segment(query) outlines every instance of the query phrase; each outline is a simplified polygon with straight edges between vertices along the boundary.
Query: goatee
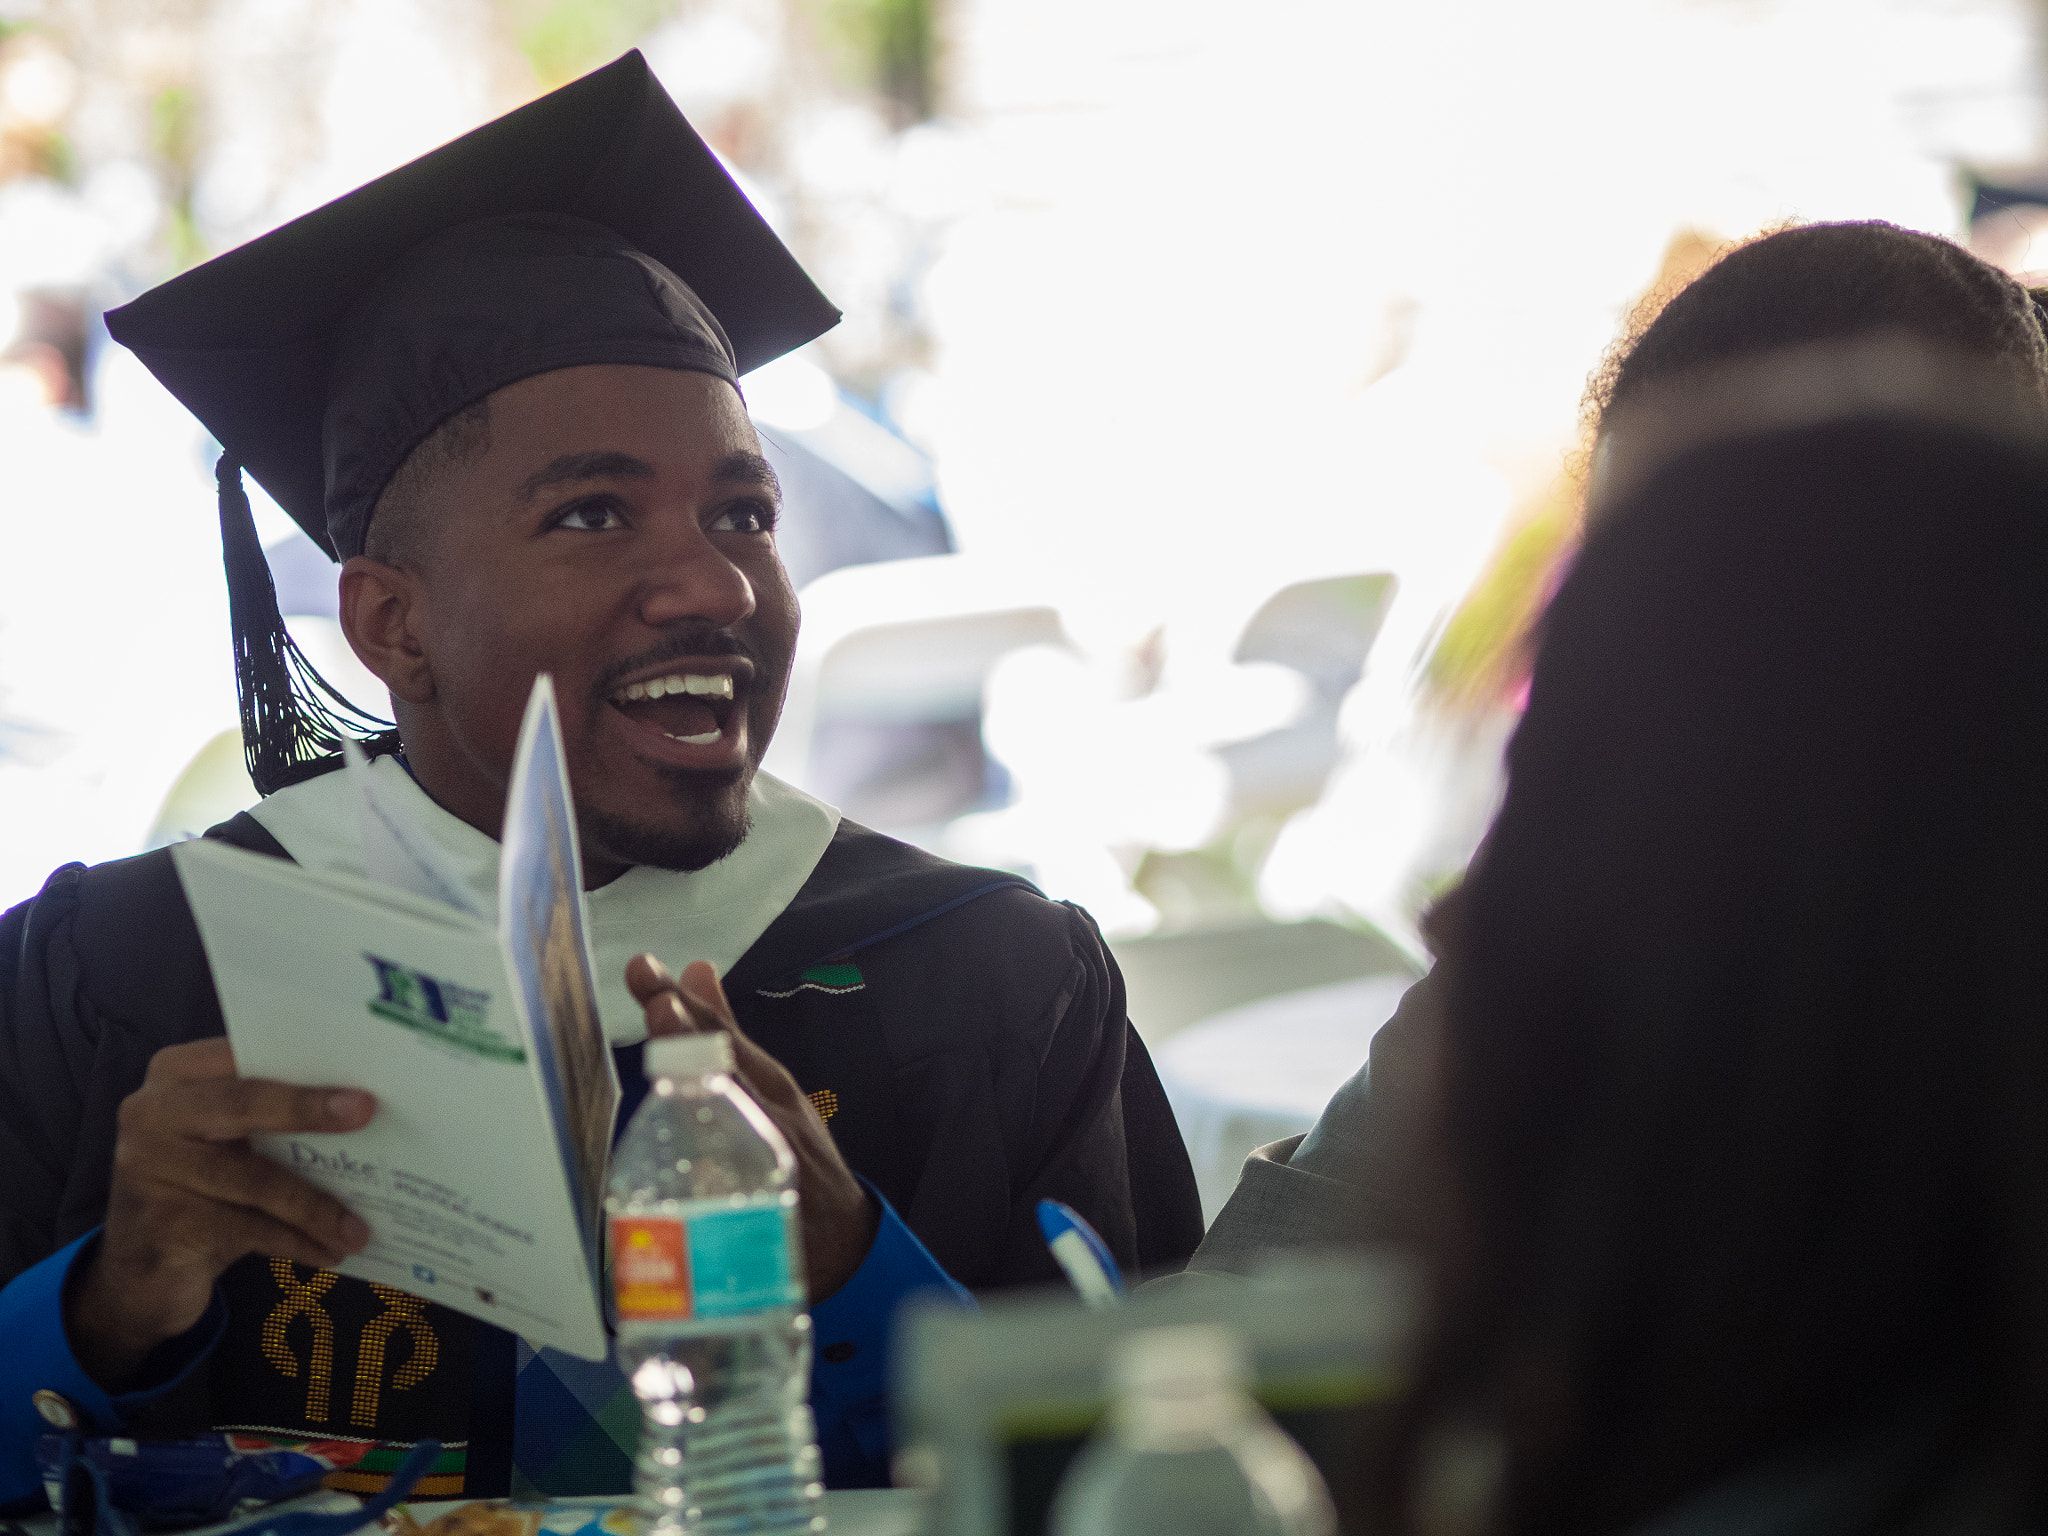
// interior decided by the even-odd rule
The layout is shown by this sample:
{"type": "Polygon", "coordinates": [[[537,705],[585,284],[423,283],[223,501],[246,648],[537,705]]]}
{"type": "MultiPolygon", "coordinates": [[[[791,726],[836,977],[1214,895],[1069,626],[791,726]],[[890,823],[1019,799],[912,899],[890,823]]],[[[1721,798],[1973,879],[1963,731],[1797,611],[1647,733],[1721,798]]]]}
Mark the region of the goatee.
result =
{"type": "Polygon", "coordinates": [[[735,852],[751,829],[749,794],[754,769],[750,766],[716,773],[693,770],[670,770],[663,775],[671,782],[679,815],[673,821],[647,822],[600,811],[586,812],[582,829],[586,843],[618,862],[684,872],[702,869],[735,852]]]}

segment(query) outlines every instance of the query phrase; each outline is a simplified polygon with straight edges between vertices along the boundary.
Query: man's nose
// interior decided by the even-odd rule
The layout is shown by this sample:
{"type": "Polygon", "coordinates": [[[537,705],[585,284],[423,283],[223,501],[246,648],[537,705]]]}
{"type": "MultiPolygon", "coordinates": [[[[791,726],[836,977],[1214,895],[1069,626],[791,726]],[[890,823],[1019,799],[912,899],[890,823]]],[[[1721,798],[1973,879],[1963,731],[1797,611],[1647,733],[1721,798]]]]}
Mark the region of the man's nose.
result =
{"type": "Polygon", "coordinates": [[[753,614],[756,604],[752,585],[745,573],[699,530],[663,542],[655,551],[640,580],[639,618],[650,626],[667,629],[686,622],[719,629],[736,625],[753,614]]]}

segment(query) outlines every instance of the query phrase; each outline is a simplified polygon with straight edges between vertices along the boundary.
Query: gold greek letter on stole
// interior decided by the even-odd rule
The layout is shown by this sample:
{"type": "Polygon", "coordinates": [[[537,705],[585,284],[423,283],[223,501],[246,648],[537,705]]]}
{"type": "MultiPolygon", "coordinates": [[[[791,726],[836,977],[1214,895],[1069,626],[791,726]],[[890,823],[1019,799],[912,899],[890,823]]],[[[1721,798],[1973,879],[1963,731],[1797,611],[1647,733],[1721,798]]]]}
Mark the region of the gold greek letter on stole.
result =
{"type": "Polygon", "coordinates": [[[307,1367],[306,1419],[316,1422],[327,1420],[334,1353],[334,1323],[318,1299],[340,1279],[336,1273],[315,1270],[302,1282],[297,1275],[297,1266],[285,1258],[270,1258],[269,1267],[283,1295],[262,1326],[259,1340],[263,1354],[286,1378],[297,1378],[301,1368],[287,1341],[287,1327],[296,1316],[304,1315],[312,1331],[312,1346],[307,1367]]]}
{"type": "Polygon", "coordinates": [[[396,1331],[403,1329],[411,1341],[411,1352],[405,1364],[393,1374],[392,1390],[406,1390],[424,1380],[438,1362],[438,1341],[424,1313],[425,1300],[371,1281],[370,1289],[388,1308],[365,1324],[358,1343],[355,1381],[350,1416],[352,1425],[375,1427],[381,1391],[386,1343],[396,1331]]]}

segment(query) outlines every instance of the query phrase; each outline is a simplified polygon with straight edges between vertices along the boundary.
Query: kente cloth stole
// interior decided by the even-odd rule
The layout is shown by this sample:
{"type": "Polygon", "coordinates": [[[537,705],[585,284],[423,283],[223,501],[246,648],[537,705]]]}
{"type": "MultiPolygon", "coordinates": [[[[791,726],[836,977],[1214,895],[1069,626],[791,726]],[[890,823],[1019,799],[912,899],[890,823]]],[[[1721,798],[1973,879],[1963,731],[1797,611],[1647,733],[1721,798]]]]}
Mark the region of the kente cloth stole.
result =
{"type": "Polygon", "coordinates": [[[274,1258],[253,1256],[236,1263],[222,1278],[230,1313],[229,1329],[209,1362],[209,1400],[214,1428],[284,1440],[340,1442],[366,1447],[359,1460],[326,1479],[329,1486],[356,1493],[375,1493],[418,1440],[439,1439],[444,1451],[417,1489],[420,1498],[451,1498],[464,1492],[474,1332],[470,1319],[405,1292],[274,1258]]]}
{"type": "MultiPolygon", "coordinates": [[[[243,1260],[222,1277],[230,1309],[229,1330],[208,1365],[213,1427],[285,1440],[340,1442],[366,1447],[358,1461],[328,1477],[327,1485],[356,1493],[376,1492],[415,1442],[434,1437],[445,1449],[418,1489],[422,1499],[464,1495],[477,1326],[468,1317],[388,1287],[260,1256],[243,1260]]],[[[629,1385],[610,1362],[590,1362],[516,1341],[510,1492],[517,1497],[629,1493],[641,1411],[629,1385]]]]}

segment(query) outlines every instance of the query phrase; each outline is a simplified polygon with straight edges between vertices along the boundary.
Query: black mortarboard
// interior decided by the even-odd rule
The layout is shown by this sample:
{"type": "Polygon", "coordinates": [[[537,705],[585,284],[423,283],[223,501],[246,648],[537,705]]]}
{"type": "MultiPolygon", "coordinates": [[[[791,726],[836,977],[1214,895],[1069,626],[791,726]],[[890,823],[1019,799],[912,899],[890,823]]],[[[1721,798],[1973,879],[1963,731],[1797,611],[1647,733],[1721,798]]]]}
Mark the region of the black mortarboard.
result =
{"type": "Polygon", "coordinates": [[[311,213],[162,285],[107,316],[108,327],[222,442],[221,503],[246,748],[253,780],[266,793],[324,769],[338,749],[340,732],[367,723],[335,714],[331,694],[285,635],[236,468],[245,466],[310,536],[338,559],[359,552],[376,497],[410,450],[451,414],[516,379],[581,363],[626,362],[695,369],[732,379],[828,330],[839,316],[698,137],[636,51],[311,213]]]}

